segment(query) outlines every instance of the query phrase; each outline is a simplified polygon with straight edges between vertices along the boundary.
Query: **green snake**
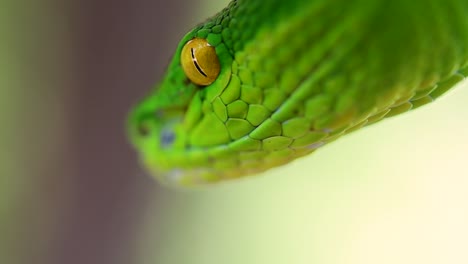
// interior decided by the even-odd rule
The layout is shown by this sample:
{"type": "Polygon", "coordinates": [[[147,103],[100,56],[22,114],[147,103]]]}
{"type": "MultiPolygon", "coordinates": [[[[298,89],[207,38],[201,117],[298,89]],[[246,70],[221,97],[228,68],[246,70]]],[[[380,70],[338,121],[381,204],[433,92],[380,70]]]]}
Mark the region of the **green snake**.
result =
{"type": "Polygon", "coordinates": [[[192,30],[181,40],[162,80],[148,96],[132,110],[128,123],[130,137],[145,166],[162,182],[174,185],[195,185],[218,182],[258,173],[290,162],[306,155],[350,132],[431,102],[468,76],[468,0],[405,0],[383,1],[343,0],[233,0],[225,9],[192,30]]]}

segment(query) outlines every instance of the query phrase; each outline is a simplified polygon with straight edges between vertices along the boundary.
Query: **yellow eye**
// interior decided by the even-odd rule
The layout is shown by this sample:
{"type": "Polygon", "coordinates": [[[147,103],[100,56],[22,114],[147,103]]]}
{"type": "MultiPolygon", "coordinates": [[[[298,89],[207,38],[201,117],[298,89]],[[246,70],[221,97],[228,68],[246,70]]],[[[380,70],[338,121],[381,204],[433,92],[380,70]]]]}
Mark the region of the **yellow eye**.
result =
{"type": "Polygon", "coordinates": [[[186,75],[193,83],[204,86],[208,85],[214,82],[219,74],[220,70],[220,64],[214,47],[209,44],[205,39],[198,38],[194,38],[185,44],[182,50],[181,57],[181,61],[182,67],[186,75]]]}

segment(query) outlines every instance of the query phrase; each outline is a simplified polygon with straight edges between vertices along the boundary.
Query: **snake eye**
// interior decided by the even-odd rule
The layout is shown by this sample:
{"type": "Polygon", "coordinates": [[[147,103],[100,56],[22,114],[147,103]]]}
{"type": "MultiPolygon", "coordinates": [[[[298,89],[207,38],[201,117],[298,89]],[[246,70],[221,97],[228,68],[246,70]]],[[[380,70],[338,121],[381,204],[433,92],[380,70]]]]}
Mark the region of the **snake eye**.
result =
{"type": "Polygon", "coordinates": [[[181,61],[182,67],[187,77],[194,83],[198,85],[205,86],[213,83],[216,79],[220,71],[220,64],[214,47],[209,44],[205,39],[198,38],[194,38],[185,44],[182,50],[181,57],[181,61]]]}

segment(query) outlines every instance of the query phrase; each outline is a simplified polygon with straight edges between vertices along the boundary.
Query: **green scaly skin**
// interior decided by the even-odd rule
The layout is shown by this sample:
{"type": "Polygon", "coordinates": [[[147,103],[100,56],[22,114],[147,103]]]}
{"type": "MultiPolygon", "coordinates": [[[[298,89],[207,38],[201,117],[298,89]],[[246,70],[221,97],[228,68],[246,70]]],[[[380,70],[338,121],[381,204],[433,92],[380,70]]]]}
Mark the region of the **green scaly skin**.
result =
{"type": "Polygon", "coordinates": [[[162,81],[133,111],[129,120],[129,134],[146,167],[163,182],[179,185],[190,185],[216,182],[257,173],[289,162],[305,155],[349,132],[431,102],[468,75],[468,0],[369,1],[329,0],[238,0],[233,2],[217,15],[190,31],[181,41],[162,81]],[[180,52],[185,43],[195,37],[205,38],[216,50],[222,69],[215,82],[205,87],[196,86],[187,79],[180,65],[180,52]]]}

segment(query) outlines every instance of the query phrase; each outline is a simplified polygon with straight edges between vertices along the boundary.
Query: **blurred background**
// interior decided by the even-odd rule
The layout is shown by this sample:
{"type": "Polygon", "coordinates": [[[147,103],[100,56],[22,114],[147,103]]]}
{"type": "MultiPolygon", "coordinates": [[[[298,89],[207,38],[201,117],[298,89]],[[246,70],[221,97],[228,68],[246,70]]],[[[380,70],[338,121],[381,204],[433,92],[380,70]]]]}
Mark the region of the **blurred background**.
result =
{"type": "Polygon", "coordinates": [[[176,191],[162,188],[138,164],[136,155],[127,142],[124,125],[127,112],[152,86],[162,75],[179,39],[194,25],[223,8],[228,1],[83,0],[77,1],[41,0],[2,0],[0,11],[0,121],[0,263],[21,264],[121,264],[167,263],[171,264],[248,263],[446,263],[457,264],[468,263],[468,169],[467,165],[468,136],[468,84],[451,92],[435,103],[398,118],[391,119],[334,142],[313,155],[262,175],[212,187],[201,191],[176,191]]]}

